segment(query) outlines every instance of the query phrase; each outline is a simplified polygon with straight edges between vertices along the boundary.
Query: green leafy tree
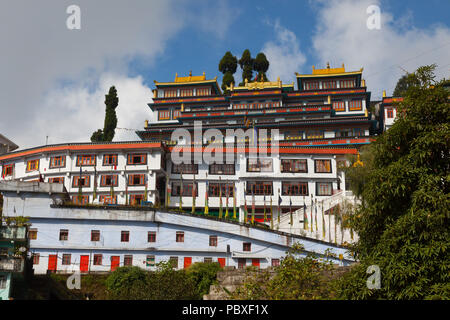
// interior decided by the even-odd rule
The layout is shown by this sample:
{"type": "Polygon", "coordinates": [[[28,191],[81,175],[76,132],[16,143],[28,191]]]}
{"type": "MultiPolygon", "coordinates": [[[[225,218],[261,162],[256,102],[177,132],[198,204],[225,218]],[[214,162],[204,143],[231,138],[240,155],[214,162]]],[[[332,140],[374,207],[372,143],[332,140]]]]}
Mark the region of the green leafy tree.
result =
{"type": "Polygon", "coordinates": [[[269,62],[266,57],[264,53],[258,53],[254,61],[254,66],[253,64],[254,69],[257,73],[257,78],[259,82],[261,79],[261,77],[264,81],[268,81],[266,74],[267,71],[269,67],[269,62]]]}
{"type": "Polygon", "coordinates": [[[110,299],[119,300],[142,300],[147,298],[147,291],[150,282],[148,272],[136,266],[125,266],[118,268],[107,277],[105,283],[110,299]]]}
{"type": "Polygon", "coordinates": [[[398,81],[394,90],[393,95],[395,97],[401,97],[407,90],[410,86],[415,86],[419,85],[418,79],[416,78],[414,74],[410,74],[408,73],[404,75],[398,80],[398,81]]]}
{"type": "Polygon", "coordinates": [[[434,78],[435,65],[419,67],[412,76],[411,84],[402,95],[404,99],[397,105],[399,117],[391,128],[369,146],[374,157],[369,171],[360,173],[365,175],[361,195],[363,201],[351,223],[359,236],[359,241],[352,249],[360,263],[340,281],[339,291],[342,298],[351,299],[450,299],[450,231],[449,214],[450,200],[449,196],[450,166],[450,125],[449,94],[442,86],[442,82],[435,83],[434,78]],[[368,276],[366,271],[369,265],[379,265],[381,273],[381,289],[369,289],[366,284],[368,276]]]}
{"type": "Polygon", "coordinates": [[[217,272],[222,269],[219,263],[193,263],[186,271],[188,276],[193,280],[196,285],[196,289],[200,299],[204,295],[209,293],[210,286],[216,283],[217,276],[217,272]]]}
{"type": "Polygon", "coordinates": [[[113,140],[115,134],[115,130],[117,126],[117,118],[115,109],[117,108],[119,100],[117,96],[117,89],[113,86],[109,88],[109,93],[105,97],[105,103],[106,107],[104,125],[104,129],[102,130],[100,129],[93,133],[91,137],[91,141],[94,142],[107,141],[109,142],[113,140]]]}
{"type": "Polygon", "coordinates": [[[258,300],[302,300],[331,299],[335,297],[335,287],[333,277],[333,267],[331,263],[318,261],[313,255],[300,256],[304,249],[300,244],[295,244],[292,248],[281,261],[280,266],[272,270],[260,270],[251,268],[247,269],[248,274],[243,284],[230,294],[232,299],[258,300]]]}
{"type": "Polygon", "coordinates": [[[223,73],[224,75],[222,80],[222,84],[221,88],[225,93],[227,91],[226,87],[231,85],[231,83],[235,84],[234,76],[232,75],[236,72],[237,66],[237,59],[236,57],[232,55],[230,51],[227,51],[221,60],[219,64],[219,71],[223,73]]]}
{"type": "Polygon", "coordinates": [[[252,81],[254,65],[254,60],[251,56],[250,50],[246,49],[243,53],[241,59],[238,61],[240,66],[242,70],[242,83],[240,83],[240,85],[244,85],[246,79],[250,82],[252,81]]]}

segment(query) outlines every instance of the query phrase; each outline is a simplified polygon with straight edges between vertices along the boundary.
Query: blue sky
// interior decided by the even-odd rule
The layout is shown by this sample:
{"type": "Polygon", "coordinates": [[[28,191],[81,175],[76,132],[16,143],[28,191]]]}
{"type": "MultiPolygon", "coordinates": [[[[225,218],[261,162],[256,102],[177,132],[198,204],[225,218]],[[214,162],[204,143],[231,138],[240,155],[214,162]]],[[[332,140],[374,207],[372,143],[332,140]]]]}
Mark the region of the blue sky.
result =
{"type": "MultiPolygon", "coordinates": [[[[218,69],[218,63],[228,49],[239,59],[243,51],[248,48],[254,57],[259,52],[264,52],[270,61],[269,79],[275,80],[279,75],[284,82],[291,82],[295,79],[294,72],[310,73],[312,65],[325,68],[327,61],[333,67],[345,64],[347,70],[358,70],[364,66],[363,76],[374,101],[380,99],[383,89],[391,95],[397,81],[405,71],[412,72],[420,65],[437,63],[437,78],[450,77],[450,0],[411,1],[403,0],[301,0],[254,1],[220,0],[128,0],[64,0],[54,1],[0,0],[0,100],[0,132],[23,148],[46,144],[89,141],[92,132],[103,126],[104,112],[104,96],[110,86],[115,85],[119,93],[118,124],[115,140],[138,140],[132,129],[142,129],[145,119],[153,120],[147,104],[152,101],[153,81],[173,81],[176,72],[180,75],[187,75],[191,69],[195,76],[205,71],[208,79],[217,76],[220,85],[222,76],[218,69]],[[69,16],[65,9],[72,4],[78,5],[81,12],[81,30],[68,30],[65,24],[69,16]],[[371,5],[377,5],[381,11],[380,30],[369,30],[365,24],[369,16],[365,10],[371,5]]],[[[242,81],[239,67],[235,75],[236,83],[242,81]]]]}

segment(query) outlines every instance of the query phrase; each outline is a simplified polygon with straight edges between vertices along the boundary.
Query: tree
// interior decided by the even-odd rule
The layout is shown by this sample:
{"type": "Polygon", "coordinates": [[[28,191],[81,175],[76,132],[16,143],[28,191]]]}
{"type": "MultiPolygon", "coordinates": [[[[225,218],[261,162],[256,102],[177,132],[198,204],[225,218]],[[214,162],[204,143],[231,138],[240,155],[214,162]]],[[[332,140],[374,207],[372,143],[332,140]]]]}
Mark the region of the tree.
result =
{"type": "Polygon", "coordinates": [[[136,266],[126,266],[118,268],[107,277],[105,284],[110,298],[116,300],[141,300],[146,298],[148,285],[149,285],[149,277],[147,272],[136,266]]]}
{"type": "Polygon", "coordinates": [[[219,71],[223,73],[225,75],[223,76],[221,89],[225,92],[227,91],[226,87],[231,85],[231,83],[235,83],[233,75],[236,71],[237,67],[237,59],[236,57],[232,55],[230,51],[227,51],[224,56],[221,60],[219,64],[219,71]]]}
{"type": "Polygon", "coordinates": [[[252,81],[254,64],[254,60],[251,56],[250,50],[246,49],[243,53],[241,59],[239,60],[239,64],[242,70],[242,83],[240,83],[241,86],[245,84],[245,79],[247,79],[249,83],[250,82],[252,81]]]}
{"type": "Polygon", "coordinates": [[[195,263],[190,266],[186,271],[188,276],[193,280],[196,285],[196,289],[198,293],[200,300],[204,295],[209,293],[210,286],[215,283],[216,283],[217,273],[221,268],[220,264],[216,262],[217,263],[195,263]]]}
{"type": "Polygon", "coordinates": [[[363,201],[353,218],[351,224],[359,236],[359,241],[351,248],[360,262],[351,272],[344,276],[339,286],[341,297],[348,299],[366,299],[370,298],[391,299],[450,299],[450,214],[449,179],[450,165],[450,115],[448,93],[442,86],[443,81],[436,83],[434,79],[435,65],[419,67],[409,80],[410,85],[403,94],[403,101],[397,104],[399,117],[391,128],[370,145],[373,161],[370,170],[364,173],[364,183],[361,194],[363,201]],[[381,272],[381,289],[369,289],[366,284],[368,276],[366,271],[369,265],[378,265],[381,272]]]}
{"type": "Polygon", "coordinates": [[[254,70],[258,73],[257,75],[257,79],[260,80],[261,78],[261,76],[264,81],[267,81],[267,78],[266,73],[269,67],[269,62],[266,57],[264,53],[258,53],[254,61],[254,70]]]}
{"type": "Polygon", "coordinates": [[[105,97],[105,103],[106,107],[104,125],[104,129],[102,130],[100,129],[93,133],[91,137],[91,142],[107,141],[109,142],[113,140],[115,134],[115,130],[117,125],[117,118],[115,109],[117,108],[119,100],[117,96],[117,89],[113,86],[109,88],[109,93],[105,97]]]}
{"type": "Polygon", "coordinates": [[[395,97],[401,97],[407,90],[410,86],[417,86],[418,84],[416,77],[414,75],[407,73],[408,74],[403,75],[398,81],[394,90],[393,95],[395,97]]]}

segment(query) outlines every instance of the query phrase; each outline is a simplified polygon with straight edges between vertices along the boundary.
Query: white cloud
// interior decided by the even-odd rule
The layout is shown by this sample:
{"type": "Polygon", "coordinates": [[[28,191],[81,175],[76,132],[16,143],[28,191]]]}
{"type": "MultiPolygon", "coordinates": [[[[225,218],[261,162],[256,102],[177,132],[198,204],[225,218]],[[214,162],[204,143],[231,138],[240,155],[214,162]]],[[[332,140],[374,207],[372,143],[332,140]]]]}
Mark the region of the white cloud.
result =
{"type": "Polygon", "coordinates": [[[143,130],[145,119],[152,120],[152,113],[147,104],[152,101],[152,92],[143,82],[142,77],[130,78],[119,74],[105,73],[100,76],[95,90],[90,92],[88,83],[78,83],[74,86],[68,86],[59,90],[53,90],[46,95],[43,104],[50,111],[47,116],[35,120],[31,129],[46,135],[34,137],[35,144],[44,144],[47,135],[49,144],[53,144],[69,142],[83,142],[90,141],[91,134],[98,129],[103,129],[105,113],[105,96],[113,84],[117,88],[119,102],[116,112],[118,120],[117,128],[115,134],[114,141],[127,140],[139,140],[133,129],[143,130]]]}
{"type": "Polygon", "coordinates": [[[401,68],[411,72],[421,65],[437,63],[438,68],[436,73],[439,79],[450,74],[448,59],[450,55],[450,29],[444,26],[436,25],[426,29],[418,29],[412,24],[413,20],[408,10],[404,16],[394,17],[391,13],[384,11],[383,3],[378,0],[338,0],[322,1],[318,13],[318,23],[313,38],[313,46],[322,67],[329,61],[331,66],[339,66],[344,62],[347,70],[358,70],[364,66],[363,76],[366,80],[367,87],[372,93],[372,100],[379,99],[384,88],[388,95],[392,94],[397,81],[404,73],[401,68]],[[369,16],[366,12],[367,6],[377,4],[381,10],[381,30],[369,30],[366,26],[366,21],[369,16]]]}
{"type": "Polygon", "coordinates": [[[274,25],[273,25],[276,36],[275,41],[270,41],[265,43],[262,49],[266,56],[270,64],[268,72],[268,76],[269,80],[274,81],[279,77],[283,82],[288,83],[295,81],[295,72],[299,71],[306,61],[306,58],[300,49],[300,43],[294,32],[287,29],[280,25],[279,21],[276,21],[274,25]]]}

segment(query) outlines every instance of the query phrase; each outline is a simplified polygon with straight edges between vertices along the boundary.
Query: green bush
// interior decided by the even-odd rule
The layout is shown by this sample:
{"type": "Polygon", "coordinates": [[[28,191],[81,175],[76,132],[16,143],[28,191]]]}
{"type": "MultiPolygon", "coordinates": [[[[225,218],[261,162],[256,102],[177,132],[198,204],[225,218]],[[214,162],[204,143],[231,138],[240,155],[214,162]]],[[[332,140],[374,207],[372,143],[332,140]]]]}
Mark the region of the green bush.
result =
{"type": "Polygon", "coordinates": [[[216,283],[217,273],[221,268],[220,263],[214,262],[216,263],[195,263],[190,266],[187,270],[187,274],[194,282],[196,286],[196,289],[200,298],[204,295],[209,293],[210,286],[216,283]]]}
{"type": "Polygon", "coordinates": [[[147,298],[147,291],[149,287],[149,276],[147,272],[140,268],[135,266],[118,267],[116,270],[109,275],[105,282],[108,292],[110,298],[120,300],[142,300],[147,298]]]}

